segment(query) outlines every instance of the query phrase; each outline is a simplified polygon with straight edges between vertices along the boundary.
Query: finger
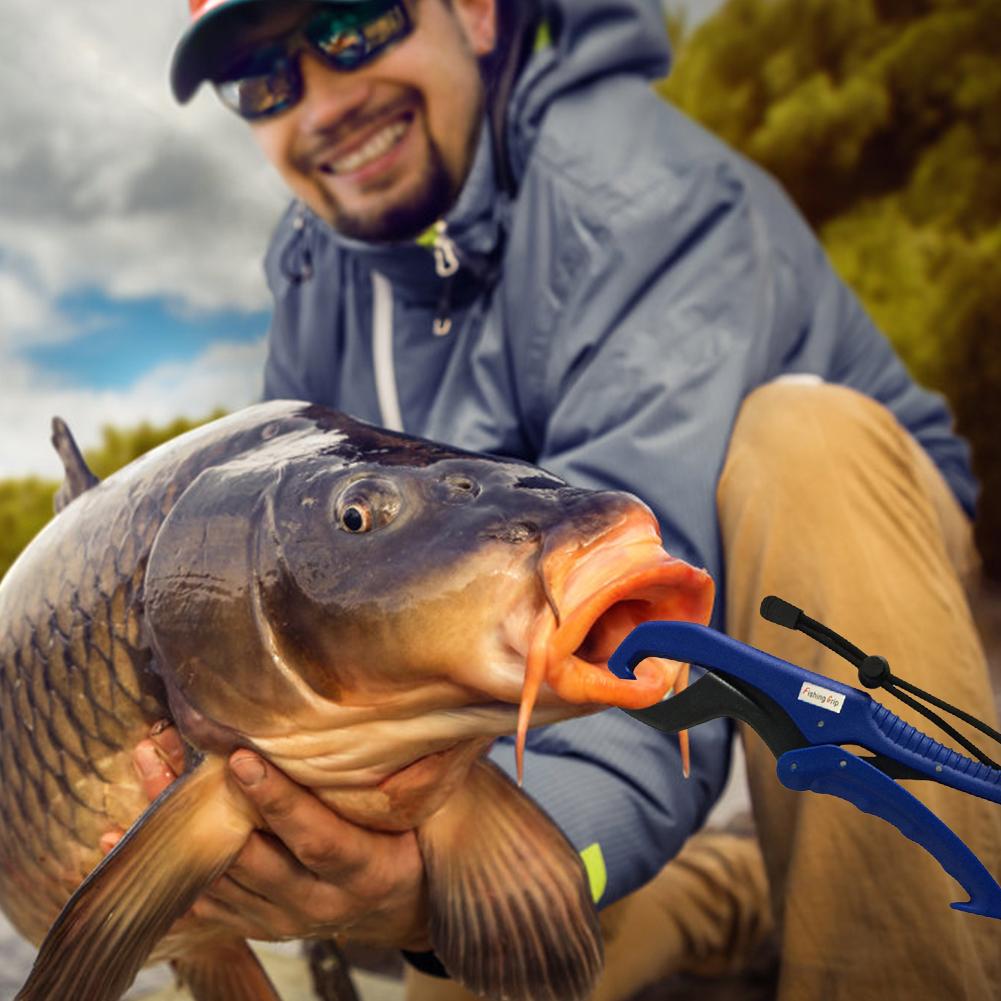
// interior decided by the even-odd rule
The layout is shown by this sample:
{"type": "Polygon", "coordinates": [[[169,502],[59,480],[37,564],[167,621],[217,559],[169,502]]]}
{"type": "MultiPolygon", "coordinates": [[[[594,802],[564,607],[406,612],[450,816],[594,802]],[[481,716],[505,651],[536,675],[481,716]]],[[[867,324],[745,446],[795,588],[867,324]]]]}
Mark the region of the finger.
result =
{"type": "Polygon", "coordinates": [[[315,883],[317,876],[301,864],[277,837],[262,832],[254,832],[237,857],[226,870],[225,876],[248,891],[279,903],[287,901],[293,906],[302,898],[305,883],[315,883]]]}
{"type": "Polygon", "coordinates": [[[151,801],[161,794],[176,778],[176,774],[169,765],[165,763],[153,741],[148,739],[138,743],[133,753],[133,763],[142,783],[145,794],[151,801]]]}
{"type": "MultiPolygon", "coordinates": [[[[230,930],[239,938],[252,939],[263,941],[278,941],[287,937],[270,926],[265,927],[230,905],[203,894],[195,903],[189,912],[190,918],[199,923],[208,922],[215,928],[222,926],[230,930]]],[[[288,935],[291,939],[301,937],[294,935],[288,935]]]]}
{"type": "Polygon", "coordinates": [[[215,881],[205,892],[206,897],[240,915],[244,914],[260,928],[266,928],[270,939],[300,938],[331,930],[335,922],[344,917],[348,903],[338,887],[323,881],[300,863],[277,837],[267,833],[255,832],[222,877],[215,881]]]}
{"type": "Polygon", "coordinates": [[[294,916],[275,904],[246,889],[225,875],[202,894],[193,906],[191,912],[195,917],[221,923],[238,933],[241,937],[272,941],[302,937],[302,931],[296,929],[294,916]]]}
{"type": "Polygon", "coordinates": [[[160,720],[150,729],[149,738],[156,746],[166,765],[170,767],[176,776],[185,770],[185,745],[175,725],[170,720],[160,720]]]}
{"type": "Polygon", "coordinates": [[[102,854],[108,855],[111,851],[124,835],[124,831],[121,827],[115,826],[104,833],[99,840],[99,844],[102,854]]]}
{"type": "Polygon", "coordinates": [[[241,788],[259,811],[267,826],[306,868],[326,879],[335,880],[363,866],[371,848],[371,839],[380,836],[372,832],[366,832],[345,821],[311,794],[254,753],[246,750],[239,750],[230,757],[230,768],[241,788]]]}

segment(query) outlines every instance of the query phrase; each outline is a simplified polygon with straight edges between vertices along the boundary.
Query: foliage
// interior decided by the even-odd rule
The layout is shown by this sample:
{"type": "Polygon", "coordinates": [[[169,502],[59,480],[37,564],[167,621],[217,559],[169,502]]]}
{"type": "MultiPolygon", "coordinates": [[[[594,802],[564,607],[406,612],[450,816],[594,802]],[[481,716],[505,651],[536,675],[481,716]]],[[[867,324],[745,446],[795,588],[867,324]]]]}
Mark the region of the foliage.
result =
{"type": "Polygon", "coordinates": [[[978,517],[978,538],[989,572],[1001,578],[1001,284],[1001,40],[1001,2],[989,0],[730,0],[685,41],[672,76],[661,86],[662,93],[778,177],[818,233],[841,275],[857,292],[920,381],[947,394],[960,430],[971,442],[983,490],[978,517]]]}
{"type": "MultiPolygon", "coordinates": [[[[19,553],[52,517],[54,496],[59,483],[33,478],[0,480],[0,578],[5,573],[19,553]]],[[[145,422],[131,429],[117,429],[108,425],[102,429],[102,442],[97,448],[84,452],[87,463],[98,477],[103,478],[160,444],[207,421],[222,416],[223,411],[216,411],[207,418],[196,421],[179,418],[166,425],[155,426],[145,422]]]]}
{"type": "Polygon", "coordinates": [[[95,474],[102,479],[159,445],[193,428],[224,415],[224,410],[216,410],[207,417],[200,420],[193,421],[183,417],[178,418],[167,424],[158,426],[145,422],[129,429],[119,429],[112,426],[102,427],[102,442],[97,448],[84,452],[87,463],[95,474]]]}
{"type": "Polygon", "coordinates": [[[38,533],[52,515],[54,494],[57,488],[57,483],[33,477],[24,479],[10,479],[0,482],[0,576],[4,574],[30,539],[38,533]]]}

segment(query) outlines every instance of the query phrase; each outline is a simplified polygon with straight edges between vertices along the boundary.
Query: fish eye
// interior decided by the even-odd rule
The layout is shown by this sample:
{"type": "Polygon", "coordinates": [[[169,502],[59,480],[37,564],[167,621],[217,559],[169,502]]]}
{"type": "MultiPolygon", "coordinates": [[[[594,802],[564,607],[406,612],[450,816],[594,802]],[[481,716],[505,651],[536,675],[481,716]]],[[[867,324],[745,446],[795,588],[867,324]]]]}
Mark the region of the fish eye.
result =
{"type": "Polygon", "coordinates": [[[391,523],[399,513],[402,500],[398,489],[390,480],[373,477],[354,481],[346,486],[335,500],[334,515],[337,527],[350,534],[362,534],[377,530],[391,523]]]}
{"type": "Polygon", "coordinates": [[[354,504],[345,508],[341,515],[341,525],[349,532],[355,534],[370,530],[372,520],[370,511],[358,505],[354,504]]]}

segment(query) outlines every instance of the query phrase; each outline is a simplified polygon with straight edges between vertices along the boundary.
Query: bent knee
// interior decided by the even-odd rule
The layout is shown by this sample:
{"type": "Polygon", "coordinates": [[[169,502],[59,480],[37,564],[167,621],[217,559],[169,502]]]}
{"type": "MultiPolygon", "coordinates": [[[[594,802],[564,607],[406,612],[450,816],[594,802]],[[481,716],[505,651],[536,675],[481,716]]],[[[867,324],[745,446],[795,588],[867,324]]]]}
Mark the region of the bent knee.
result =
{"type": "Polygon", "coordinates": [[[821,491],[832,478],[840,478],[887,462],[899,466],[909,455],[908,435],[891,412],[878,402],[851,388],[828,383],[781,379],[758,388],[746,397],[736,419],[720,484],[721,492],[737,482],[768,483],[773,490],[791,479],[800,490],[807,484],[821,491]]]}

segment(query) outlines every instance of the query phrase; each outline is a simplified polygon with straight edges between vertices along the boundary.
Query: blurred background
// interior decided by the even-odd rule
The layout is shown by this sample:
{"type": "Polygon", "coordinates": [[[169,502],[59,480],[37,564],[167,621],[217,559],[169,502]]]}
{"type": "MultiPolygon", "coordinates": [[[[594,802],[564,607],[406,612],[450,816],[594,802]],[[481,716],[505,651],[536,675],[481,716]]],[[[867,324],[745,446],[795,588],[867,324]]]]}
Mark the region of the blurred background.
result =
{"type": "MultiPolygon", "coordinates": [[[[241,123],[204,90],[186,109],[175,106],[166,84],[171,48],[187,21],[185,0],[52,0],[42,9],[35,0],[0,0],[4,30],[0,34],[0,421],[0,576],[49,517],[61,468],[48,440],[52,414],[66,418],[100,477],[192,424],[251,402],[258,397],[269,303],[259,258],[287,197],[241,123]]],[[[676,67],[658,91],[772,172],[788,190],[825,245],[839,273],[853,287],[919,379],[949,397],[983,485],[977,532],[988,575],[1001,582],[1001,2],[992,0],[669,0],[664,17],[675,43],[676,67]]],[[[3,930],[0,918],[0,998],[12,996],[34,951],[3,930]]],[[[136,987],[139,995],[165,979],[155,972],[136,987]]],[[[365,998],[399,996],[370,985],[365,998]]]]}

